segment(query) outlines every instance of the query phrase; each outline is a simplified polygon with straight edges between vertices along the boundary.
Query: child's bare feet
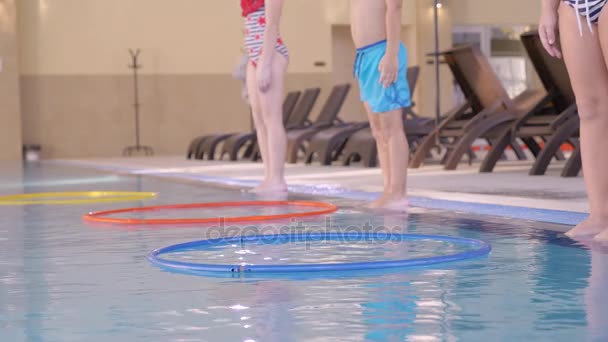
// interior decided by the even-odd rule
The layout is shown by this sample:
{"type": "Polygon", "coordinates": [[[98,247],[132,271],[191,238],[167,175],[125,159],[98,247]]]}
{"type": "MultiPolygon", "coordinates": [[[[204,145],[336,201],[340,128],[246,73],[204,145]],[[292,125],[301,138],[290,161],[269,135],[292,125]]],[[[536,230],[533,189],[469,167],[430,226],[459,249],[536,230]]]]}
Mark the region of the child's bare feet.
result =
{"type": "Polygon", "coordinates": [[[380,208],[392,211],[407,212],[409,207],[409,203],[406,197],[400,197],[402,198],[397,198],[389,199],[386,203],[385,201],[384,205],[380,208]]]}
{"type": "Polygon", "coordinates": [[[574,238],[588,237],[593,236],[600,233],[605,230],[608,226],[608,222],[601,220],[596,219],[590,216],[582,222],[577,225],[577,226],[566,233],[567,237],[574,238]]]}
{"type": "Polygon", "coordinates": [[[263,181],[253,188],[248,190],[247,192],[252,193],[257,193],[259,190],[264,188],[268,182],[265,180],[263,181]]]}
{"type": "Polygon", "coordinates": [[[401,195],[397,196],[390,194],[385,193],[378,199],[370,204],[368,207],[372,209],[383,209],[393,211],[408,212],[409,203],[406,196],[401,195]]]}
{"type": "Polygon", "coordinates": [[[368,205],[368,208],[372,209],[376,209],[381,208],[384,204],[386,202],[389,200],[390,194],[384,193],[383,193],[380,197],[368,205]]]}
{"type": "Polygon", "coordinates": [[[251,190],[249,192],[256,194],[276,194],[287,193],[288,189],[287,188],[287,184],[283,181],[265,181],[260,184],[251,190]]]}

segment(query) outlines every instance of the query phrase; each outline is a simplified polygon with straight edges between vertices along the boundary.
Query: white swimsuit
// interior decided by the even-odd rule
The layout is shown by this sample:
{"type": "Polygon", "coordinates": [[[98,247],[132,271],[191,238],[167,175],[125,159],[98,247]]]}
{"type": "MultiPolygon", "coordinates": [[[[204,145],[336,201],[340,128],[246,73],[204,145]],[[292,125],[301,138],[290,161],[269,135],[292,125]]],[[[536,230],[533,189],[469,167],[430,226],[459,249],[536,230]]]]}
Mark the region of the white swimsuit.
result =
{"type": "MultiPolygon", "coordinates": [[[[266,26],[265,7],[263,6],[256,11],[247,15],[244,19],[245,21],[245,46],[250,60],[255,67],[262,52],[262,48],[264,43],[264,35],[266,26]]],[[[276,44],[276,50],[288,59],[288,50],[279,35],[276,44]]]]}
{"type": "Polygon", "coordinates": [[[602,10],[604,6],[608,1],[608,0],[564,0],[567,4],[571,6],[577,13],[578,24],[580,32],[582,36],[582,26],[580,18],[581,16],[586,17],[588,27],[591,32],[593,32],[592,24],[597,24],[602,10]]]}

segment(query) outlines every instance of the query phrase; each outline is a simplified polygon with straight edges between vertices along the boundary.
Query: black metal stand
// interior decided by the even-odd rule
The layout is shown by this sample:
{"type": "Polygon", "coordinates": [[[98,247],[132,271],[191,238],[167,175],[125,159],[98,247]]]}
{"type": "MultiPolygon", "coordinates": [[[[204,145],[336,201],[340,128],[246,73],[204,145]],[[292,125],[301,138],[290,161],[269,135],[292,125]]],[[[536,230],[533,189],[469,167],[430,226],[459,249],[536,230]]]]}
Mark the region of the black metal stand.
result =
{"type": "Polygon", "coordinates": [[[136,50],[128,49],[132,59],[132,63],[129,68],[133,69],[134,83],[134,104],[133,104],[135,111],[135,129],[136,145],[127,147],[123,151],[123,155],[131,156],[134,152],[138,152],[143,151],[146,156],[153,155],[154,153],[153,149],[148,146],[142,146],[140,143],[140,134],[139,115],[140,105],[139,98],[138,75],[138,69],[142,68],[138,63],[138,59],[140,52],[139,48],[136,50]]]}
{"type": "Polygon", "coordinates": [[[433,11],[434,15],[434,52],[435,72],[436,94],[436,101],[435,105],[436,115],[436,123],[437,127],[440,123],[441,117],[441,102],[440,79],[440,72],[439,49],[439,22],[438,13],[440,0],[434,0],[434,7],[433,11]]]}
{"type": "MultiPolygon", "coordinates": [[[[434,64],[435,68],[435,118],[436,128],[440,125],[442,117],[441,108],[441,98],[440,65],[446,63],[440,60],[441,54],[439,48],[439,8],[443,7],[443,0],[433,0],[434,41],[434,52],[426,55],[432,55],[435,59],[431,62],[427,60],[427,64],[434,64]]],[[[446,147],[442,139],[438,133],[435,138],[435,147],[439,156],[446,147]]]]}

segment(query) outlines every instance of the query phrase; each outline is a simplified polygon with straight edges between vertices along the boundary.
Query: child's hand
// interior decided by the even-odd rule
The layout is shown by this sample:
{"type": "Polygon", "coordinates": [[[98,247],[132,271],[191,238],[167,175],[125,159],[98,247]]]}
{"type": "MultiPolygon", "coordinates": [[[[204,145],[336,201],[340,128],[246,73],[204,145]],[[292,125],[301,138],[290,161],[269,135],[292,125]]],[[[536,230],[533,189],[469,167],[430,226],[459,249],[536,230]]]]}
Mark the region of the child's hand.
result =
{"type": "Polygon", "coordinates": [[[387,54],[385,54],[380,63],[379,68],[380,74],[381,74],[379,82],[386,88],[396,82],[398,75],[398,71],[399,65],[398,56],[390,56],[387,54]]]}
{"type": "Polygon", "coordinates": [[[557,35],[558,35],[558,17],[556,12],[548,10],[543,10],[540,20],[538,29],[540,37],[542,44],[549,55],[553,57],[560,58],[562,57],[561,51],[559,47],[557,35]]]}
{"type": "Polygon", "coordinates": [[[272,68],[270,64],[262,62],[258,64],[256,72],[256,77],[259,90],[264,94],[271,86],[272,72],[272,68]]]}

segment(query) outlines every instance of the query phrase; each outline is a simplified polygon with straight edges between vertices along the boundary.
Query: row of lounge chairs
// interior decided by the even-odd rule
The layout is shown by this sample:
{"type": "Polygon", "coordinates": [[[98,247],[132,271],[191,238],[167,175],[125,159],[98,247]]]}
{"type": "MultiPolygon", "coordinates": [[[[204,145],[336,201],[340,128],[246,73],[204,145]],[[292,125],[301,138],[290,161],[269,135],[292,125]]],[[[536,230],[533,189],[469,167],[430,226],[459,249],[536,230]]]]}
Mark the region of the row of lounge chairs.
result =
{"type": "MultiPolygon", "coordinates": [[[[526,160],[525,148],[536,158],[529,174],[536,175],[544,174],[552,160],[565,160],[561,146],[570,145],[573,151],[565,164],[562,175],[568,177],[577,176],[581,169],[579,138],[579,123],[574,96],[564,62],[548,55],[542,46],[537,32],[528,32],[521,36],[522,43],[542,83],[543,88],[526,90],[514,98],[510,97],[486,58],[475,46],[464,46],[456,47],[441,53],[467,101],[446,112],[438,124],[432,119],[421,117],[414,112],[415,104],[403,110],[404,127],[411,149],[410,168],[422,167],[436,149],[442,152],[440,160],[446,170],[454,170],[467,155],[470,161],[478,157],[474,151],[474,145],[479,139],[487,141],[489,149],[480,164],[480,172],[492,172],[498,162],[505,159],[507,149],[511,149],[518,160],[526,160]]],[[[288,163],[319,161],[323,166],[338,163],[345,165],[360,161],[366,167],[377,167],[377,155],[376,146],[368,122],[344,122],[338,116],[350,89],[350,84],[339,84],[333,88],[315,121],[310,120],[311,113],[320,93],[319,87],[288,93],[283,104],[285,126],[287,130],[288,144],[287,159],[288,163]]],[[[244,159],[258,160],[260,156],[257,148],[255,132],[205,135],[193,139],[188,149],[187,157],[208,160],[228,158],[233,161],[244,159]]],[[[419,71],[418,67],[409,67],[408,80],[412,94],[416,87],[419,71]]]]}

